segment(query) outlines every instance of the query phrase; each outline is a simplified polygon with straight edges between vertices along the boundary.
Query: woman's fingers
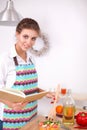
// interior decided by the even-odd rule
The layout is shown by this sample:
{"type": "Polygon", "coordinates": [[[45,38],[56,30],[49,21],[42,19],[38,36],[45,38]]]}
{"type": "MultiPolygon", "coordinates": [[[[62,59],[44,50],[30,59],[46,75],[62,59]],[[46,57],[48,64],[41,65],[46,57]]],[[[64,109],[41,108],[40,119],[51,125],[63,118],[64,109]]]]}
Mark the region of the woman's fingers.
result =
{"type": "Polygon", "coordinates": [[[27,105],[27,102],[24,103],[22,102],[20,103],[14,103],[12,104],[12,108],[15,110],[20,110],[25,106],[27,105]]]}

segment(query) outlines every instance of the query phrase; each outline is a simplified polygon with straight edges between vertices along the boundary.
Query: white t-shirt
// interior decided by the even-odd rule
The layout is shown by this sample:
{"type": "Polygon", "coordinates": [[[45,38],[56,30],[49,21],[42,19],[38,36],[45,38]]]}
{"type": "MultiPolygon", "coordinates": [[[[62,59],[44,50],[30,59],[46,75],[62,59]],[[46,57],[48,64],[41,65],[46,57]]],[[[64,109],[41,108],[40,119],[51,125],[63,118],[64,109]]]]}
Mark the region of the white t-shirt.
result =
{"type": "MultiPolygon", "coordinates": [[[[10,50],[8,51],[10,52],[7,52],[0,56],[0,88],[6,87],[11,88],[11,87],[14,83],[16,79],[16,72],[15,67],[16,69],[13,58],[14,57],[16,56],[19,64],[29,64],[30,63],[29,58],[32,60],[33,63],[34,61],[32,57],[28,51],[27,54],[27,62],[24,61],[21,57],[17,55],[15,48],[15,44],[14,46],[12,46],[10,50]]],[[[2,103],[0,103],[0,120],[3,120],[3,112],[4,104],[2,103]]]]}

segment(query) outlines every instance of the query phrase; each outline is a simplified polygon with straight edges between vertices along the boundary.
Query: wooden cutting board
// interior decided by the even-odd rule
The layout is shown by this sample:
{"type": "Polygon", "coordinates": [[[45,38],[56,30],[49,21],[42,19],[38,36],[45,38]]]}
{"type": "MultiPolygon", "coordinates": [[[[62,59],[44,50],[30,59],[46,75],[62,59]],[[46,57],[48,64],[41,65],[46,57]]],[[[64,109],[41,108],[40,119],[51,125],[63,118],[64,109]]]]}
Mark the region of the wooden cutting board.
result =
{"type": "MultiPolygon", "coordinates": [[[[39,130],[38,123],[38,121],[42,121],[46,118],[43,117],[45,116],[39,115],[36,117],[31,121],[21,128],[20,130],[39,130]]],[[[73,126],[70,126],[71,130],[86,130],[84,129],[74,128],[74,126],[78,126],[77,125],[75,122],[75,125],[73,126]]],[[[87,112],[87,110],[78,109],[76,112],[77,113],[81,111],[83,111],[87,112]]],[[[61,120],[63,119],[57,116],[58,121],[59,120],[61,120]]],[[[61,127],[59,130],[63,130],[61,127]]]]}

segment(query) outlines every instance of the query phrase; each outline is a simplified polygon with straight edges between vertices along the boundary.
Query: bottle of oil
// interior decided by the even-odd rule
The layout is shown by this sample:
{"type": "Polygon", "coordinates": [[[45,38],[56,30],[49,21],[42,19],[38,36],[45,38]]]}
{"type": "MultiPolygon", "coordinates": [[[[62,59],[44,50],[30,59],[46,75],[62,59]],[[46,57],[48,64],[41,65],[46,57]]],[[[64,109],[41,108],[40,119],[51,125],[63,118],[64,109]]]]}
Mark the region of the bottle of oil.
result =
{"type": "Polygon", "coordinates": [[[69,89],[68,88],[67,93],[63,102],[63,107],[64,105],[63,112],[63,120],[62,118],[63,124],[66,124],[73,125],[75,120],[74,121],[75,111],[75,102],[71,94],[71,90],[69,89]]]}

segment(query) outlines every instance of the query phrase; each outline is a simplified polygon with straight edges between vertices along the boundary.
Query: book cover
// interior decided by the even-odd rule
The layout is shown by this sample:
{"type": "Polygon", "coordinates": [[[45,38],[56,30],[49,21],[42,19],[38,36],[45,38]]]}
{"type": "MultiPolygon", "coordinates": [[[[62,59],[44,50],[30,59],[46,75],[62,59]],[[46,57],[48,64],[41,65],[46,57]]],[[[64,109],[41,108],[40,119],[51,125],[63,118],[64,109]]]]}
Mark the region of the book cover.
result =
{"type": "Polygon", "coordinates": [[[38,89],[37,93],[29,94],[30,95],[25,95],[22,91],[16,90],[15,90],[11,88],[7,89],[9,88],[3,88],[1,89],[0,90],[0,99],[2,99],[7,100],[11,102],[16,102],[14,103],[19,102],[29,102],[40,99],[41,98],[47,94],[48,92],[42,89],[38,88],[38,89]]]}

